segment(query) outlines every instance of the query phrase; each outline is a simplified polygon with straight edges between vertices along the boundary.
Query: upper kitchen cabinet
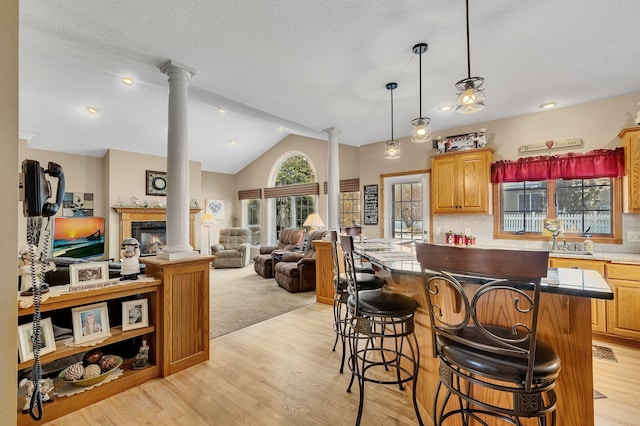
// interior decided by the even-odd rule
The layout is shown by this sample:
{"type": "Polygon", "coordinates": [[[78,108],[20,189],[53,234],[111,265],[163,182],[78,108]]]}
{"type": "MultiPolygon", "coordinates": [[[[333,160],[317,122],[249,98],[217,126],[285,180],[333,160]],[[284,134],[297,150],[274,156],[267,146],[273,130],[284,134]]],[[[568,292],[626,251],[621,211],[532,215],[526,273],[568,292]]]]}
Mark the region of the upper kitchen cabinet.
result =
{"type": "Polygon", "coordinates": [[[488,213],[490,209],[490,167],[493,157],[494,148],[481,148],[467,151],[445,153],[432,157],[431,178],[431,199],[432,213],[488,213]]]}
{"type": "Polygon", "coordinates": [[[628,185],[628,191],[625,195],[627,200],[628,208],[628,212],[633,213],[640,213],[640,126],[623,129],[618,135],[623,144],[625,152],[625,173],[627,177],[628,185]]]}

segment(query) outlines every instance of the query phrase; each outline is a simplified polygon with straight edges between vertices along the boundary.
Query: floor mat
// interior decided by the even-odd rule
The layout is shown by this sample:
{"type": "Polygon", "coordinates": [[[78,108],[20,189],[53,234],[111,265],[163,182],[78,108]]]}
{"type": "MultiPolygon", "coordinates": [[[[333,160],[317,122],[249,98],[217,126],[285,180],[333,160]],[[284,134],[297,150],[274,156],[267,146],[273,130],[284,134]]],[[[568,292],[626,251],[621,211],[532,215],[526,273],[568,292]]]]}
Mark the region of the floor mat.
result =
{"type": "Polygon", "coordinates": [[[594,389],[594,399],[602,399],[607,398],[607,396],[598,391],[599,390],[594,389]]]}
{"type": "Polygon", "coordinates": [[[604,346],[596,345],[592,345],[592,354],[594,358],[614,362],[618,362],[612,349],[608,347],[604,346]]]}

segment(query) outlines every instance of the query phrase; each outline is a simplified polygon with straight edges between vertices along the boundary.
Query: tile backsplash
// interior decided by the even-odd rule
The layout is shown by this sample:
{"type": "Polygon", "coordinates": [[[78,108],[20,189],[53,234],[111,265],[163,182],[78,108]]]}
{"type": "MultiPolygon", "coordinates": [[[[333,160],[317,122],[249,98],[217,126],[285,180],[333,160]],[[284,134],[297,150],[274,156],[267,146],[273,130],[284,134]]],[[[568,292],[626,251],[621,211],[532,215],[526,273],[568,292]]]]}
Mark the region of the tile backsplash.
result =
{"type": "MultiPolygon", "coordinates": [[[[452,214],[448,215],[433,215],[433,242],[438,243],[445,243],[445,233],[451,230],[457,233],[462,233],[466,228],[470,228],[470,233],[476,237],[476,244],[480,246],[488,246],[510,248],[549,249],[552,241],[510,240],[497,240],[493,238],[493,215],[471,214],[452,214]],[[439,227],[440,235],[436,234],[439,227]]],[[[622,214],[623,244],[594,244],[594,251],[599,252],[628,253],[640,253],[640,242],[628,242],[627,232],[640,232],[640,214],[622,214]]]]}

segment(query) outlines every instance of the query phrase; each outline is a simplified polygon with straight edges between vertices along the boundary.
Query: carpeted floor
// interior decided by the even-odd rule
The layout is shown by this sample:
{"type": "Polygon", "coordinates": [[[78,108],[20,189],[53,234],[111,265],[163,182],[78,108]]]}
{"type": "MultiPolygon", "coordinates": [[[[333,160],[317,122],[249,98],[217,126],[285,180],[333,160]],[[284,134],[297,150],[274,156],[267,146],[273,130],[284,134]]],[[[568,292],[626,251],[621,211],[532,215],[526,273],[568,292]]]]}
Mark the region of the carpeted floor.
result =
{"type": "Polygon", "coordinates": [[[268,319],[299,308],[315,302],[315,292],[290,293],[278,286],[273,278],[269,279],[262,278],[254,270],[252,263],[243,268],[212,269],[210,275],[210,338],[214,338],[268,319]]]}

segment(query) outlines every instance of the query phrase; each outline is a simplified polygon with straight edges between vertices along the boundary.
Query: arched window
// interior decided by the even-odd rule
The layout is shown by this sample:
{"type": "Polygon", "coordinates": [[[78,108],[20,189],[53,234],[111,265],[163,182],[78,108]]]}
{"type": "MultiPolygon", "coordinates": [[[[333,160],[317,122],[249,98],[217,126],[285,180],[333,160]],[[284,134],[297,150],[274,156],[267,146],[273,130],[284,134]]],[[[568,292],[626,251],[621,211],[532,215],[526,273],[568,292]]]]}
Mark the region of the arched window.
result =
{"type": "MultiPolygon", "coordinates": [[[[315,212],[317,203],[317,195],[296,195],[276,198],[274,204],[274,213],[276,237],[278,237],[281,229],[289,227],[296,228],[301,228],[308,215],[315,212]]],[[[275,174],[273,185],[278,186],[299,185],[297,184],[313,183],[317,181],[313,165],[304,155],[295,154],[289,156],[281,162],[275,174]]]]}

